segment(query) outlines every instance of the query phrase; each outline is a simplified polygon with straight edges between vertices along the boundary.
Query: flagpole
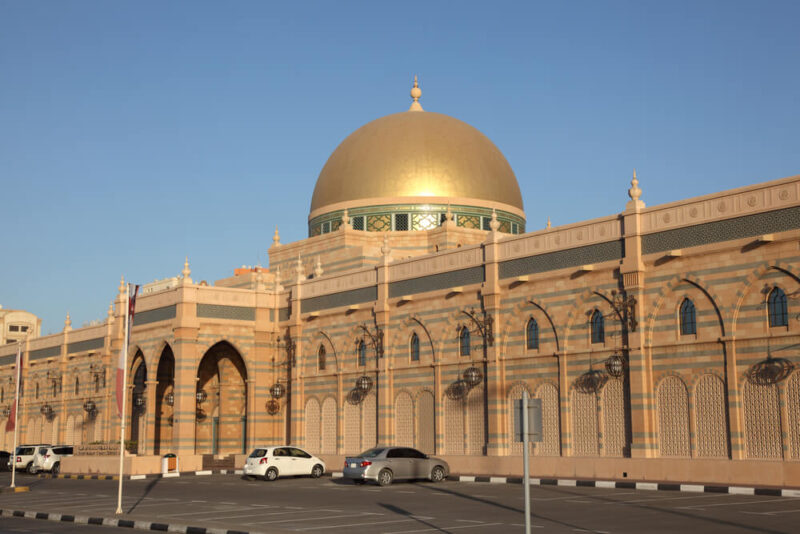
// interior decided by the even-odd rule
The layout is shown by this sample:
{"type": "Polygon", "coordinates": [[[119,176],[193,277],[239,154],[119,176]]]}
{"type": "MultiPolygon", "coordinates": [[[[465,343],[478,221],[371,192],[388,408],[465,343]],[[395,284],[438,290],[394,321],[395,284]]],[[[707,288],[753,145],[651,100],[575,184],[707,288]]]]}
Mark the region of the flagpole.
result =
{"type": "Polygon", "coordinates": [[[121,505],[122,499],[123,474],[124,456],[124,446],[126,414],[127,386],[127,357],[129,330],[128,324],[130,311],[129,312],[130,296],[130,284],[126,285],[124,308],[124,333],[121,359],[123,363],[122,398],[122,405],[120,439],[119,466],[119,475],[118,498],[116,513],[118,515],[123,513],[121,505]]]}
{"type": "Polygon", "coordinates": [[[17,433],[19,414],[18,415],[19,393],[19,388],[21,376],[21,362],[22,340],[21,338],[19,341],[16,363],[16,377],[14,415],[14,436],[13,441],[11,471],[12,471],[10,488],[15,488],[16,459],[17,453],[17,433]]]}

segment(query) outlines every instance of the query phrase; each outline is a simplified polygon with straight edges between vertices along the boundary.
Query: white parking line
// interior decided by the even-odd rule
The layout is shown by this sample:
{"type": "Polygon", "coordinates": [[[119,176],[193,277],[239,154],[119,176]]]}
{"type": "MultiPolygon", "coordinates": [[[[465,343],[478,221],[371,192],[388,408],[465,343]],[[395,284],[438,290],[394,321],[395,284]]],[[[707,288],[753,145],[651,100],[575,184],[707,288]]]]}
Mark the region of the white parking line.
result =
{"type": "Polygon", "coordinates": [[[174,514],[164,514],[170,517],[193,516],[199,515],[210,514],[226,513],[240,511],[249,511],[253,510],[253,506],[246,506],[248,507],[233,508],[235,509],[220,510],[198,511],[182,513],[174,514]]]}
{"type": "Polygon", "coordinates": [[[796,513],[800,512],[800,509],[795,509],[791,510],[779,510],[767,512],[760,512],[742,511],[742,513],[754,515],[766,515],[773,516],[779,514],[792,513],[796,513]]]}
{"type": "MultiPolygon", "coordinates": [[[[266,521],[247,523],[244,525],[255,525],[269,523],[267,524],[288,523],[306,521],[314,521],[335,519],[342,518],[349,518],[358,517],[354,514],[346,514],[348,515],[334,516],[312,517],[301,518],[299,519],[290,519],[275,521],[266,521]]],[[[359,515],[384,515],[379,513],[363,513],[359,515]]],[[[271,513],[266,515],[272,515],[271,513]]],[[[279,515],[278,513],[273,515],[279,515]]]]}
{"type": "Polygon", "coordinates": [[[679,507],[681,509],[696,509],[701,510],[709,507],[728,506],[735,506],[751,504],[759,504],[778,501],[783,502],[787,502],[791,500],[797,500],[797,499],[781,497],[782,498],[753,501],[737,501],[726,503],[703,504],[695,506],[691,506],[679,507]]]}
{"type": "Polygon", "coordinates": [[[442,532],[446,532],[450,530],[491,526],[500,525],[503,523],[485,523],[478,525],[465,525],[459,526],[437,527],[424,529],[401,531],[393,531],[390,533],[384,533],[387,534],[408,534],[422,532],[428,532],[433,531],[442,532]]]}
{"type": "Polygon", "coordinates": [[[623,504],[647,502],[656,502],[678,500],[684,500],[688,499],[697,500],[702,498],[725,497],[727,496],[724,494],[717,494],[709,493],[709,494],[675,497],[653,497],[645,499],[626,500],[622,501],[616,501],[609,503],[602,503],[605,504],[623,504]]]}
{"type": "Polygon", "coordinates": [[[299,528],[294,530],[307,531],[320,530],[334,528],[355,527],[359,527],[365,525],[379,525],[403,522],[413,521],[416,519],[406,518],[408,519],[395,520],[391,521],[371,522],[363,522],[347,524],[335,525],[330,525],[318,527],[299,528]]]}

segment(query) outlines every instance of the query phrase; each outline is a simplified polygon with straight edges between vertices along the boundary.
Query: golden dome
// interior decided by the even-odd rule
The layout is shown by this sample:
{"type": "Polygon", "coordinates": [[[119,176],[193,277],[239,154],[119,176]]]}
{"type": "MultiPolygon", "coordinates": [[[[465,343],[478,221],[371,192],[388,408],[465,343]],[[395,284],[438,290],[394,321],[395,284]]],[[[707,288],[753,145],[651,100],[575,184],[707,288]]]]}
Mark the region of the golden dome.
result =
{"type": "Polygon", "coordinates": [[[346,138],[331,155],[320,174],[312,197],[310,219],[330,210],[354,206],[392,204],[398,201],[417,203],[432,202],[455,202],[508,210],[524,218],[522,197],[515,175],[504,156],[490,140],[475,128],[459,120],[442,114],[423,111],[415,97],[411,110],[382,117],[363,126],[346,138]]]}

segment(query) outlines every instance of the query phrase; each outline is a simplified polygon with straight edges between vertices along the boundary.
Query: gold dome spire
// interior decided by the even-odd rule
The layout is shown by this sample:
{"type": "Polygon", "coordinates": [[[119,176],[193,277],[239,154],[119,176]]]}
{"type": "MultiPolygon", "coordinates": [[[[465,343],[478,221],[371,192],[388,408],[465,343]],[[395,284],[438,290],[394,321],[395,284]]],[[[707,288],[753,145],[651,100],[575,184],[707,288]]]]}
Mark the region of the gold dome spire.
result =
{"type": "Polygon", "coordinates": [[[413,101],[408,111],[424,111],[422,107],[419,103],[419,99],[422,93],[419,87],[418,78],[416,74],[414,77],[414,83],[412,88],[410,92],[413,101]]]}

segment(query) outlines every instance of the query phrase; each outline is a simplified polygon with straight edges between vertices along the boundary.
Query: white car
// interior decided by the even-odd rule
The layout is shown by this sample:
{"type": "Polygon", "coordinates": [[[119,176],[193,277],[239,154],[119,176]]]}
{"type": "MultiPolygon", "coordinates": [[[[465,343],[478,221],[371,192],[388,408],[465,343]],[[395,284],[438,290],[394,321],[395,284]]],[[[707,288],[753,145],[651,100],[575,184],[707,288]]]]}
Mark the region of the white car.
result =
{"type": "Polygon", "coordinates": [[[326,465],[322,460],[297,447],[289,446],[266,446],[255,448],[246,461],[243,472],[247,477],[259,477],[271,482],[280,476],[293,476],[304,475],[318,478],[326,472],[326,465]]]}
{"type": "Polygon", "coordinates": [[[60,464],[63,457],[74,455],[74,450],[73,446],[59,445],[60,446],[39,447],[34,457],[32,468],[33,472],[46,471],[57,475],[60,471],[60,464]]]}
{"type": "Polygon", "coordinates": [[[24,470],[31,474],[35,473],[34,459],[38,451],[44,454],[44,452],[49,445],[50,444],[36,444],[32,445],[21,445],[17,447],[13,460],[13,467],[17,470],[24,470]]]}

